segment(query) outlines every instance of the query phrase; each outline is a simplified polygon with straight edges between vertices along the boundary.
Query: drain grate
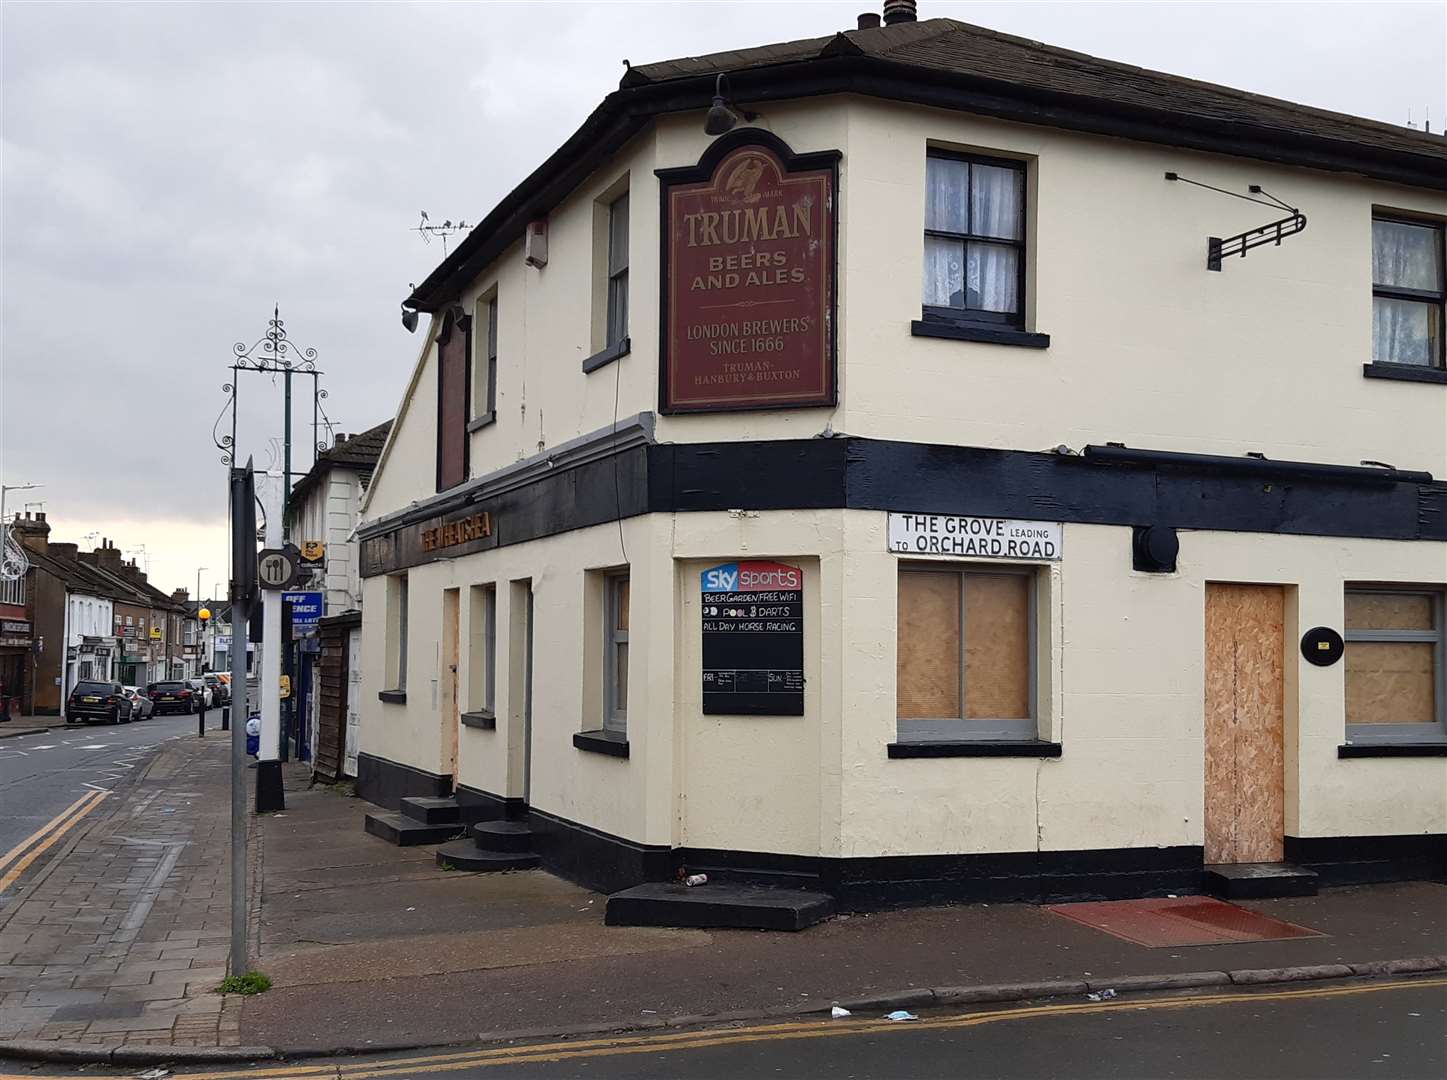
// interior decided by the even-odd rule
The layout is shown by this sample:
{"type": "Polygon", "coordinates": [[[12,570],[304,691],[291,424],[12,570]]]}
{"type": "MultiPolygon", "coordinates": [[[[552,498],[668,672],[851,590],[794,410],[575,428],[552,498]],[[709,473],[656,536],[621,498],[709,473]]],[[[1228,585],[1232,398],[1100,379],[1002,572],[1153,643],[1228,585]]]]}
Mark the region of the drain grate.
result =
{"type": "Polygon", "coordinates": [[[1187,897],[1061,904],[1047,907],[1054,913],[1128,941],[1153,948],[1224,944],[1323,936],[1318,931],[1283,921],[1207,897],[1187,897]]]}

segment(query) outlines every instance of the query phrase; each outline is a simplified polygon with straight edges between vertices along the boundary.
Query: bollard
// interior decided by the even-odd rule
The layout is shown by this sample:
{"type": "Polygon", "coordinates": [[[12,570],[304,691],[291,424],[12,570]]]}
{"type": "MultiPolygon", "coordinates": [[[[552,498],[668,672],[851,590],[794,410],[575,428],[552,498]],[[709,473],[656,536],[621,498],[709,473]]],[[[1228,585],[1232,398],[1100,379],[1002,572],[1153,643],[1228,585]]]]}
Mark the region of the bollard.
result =
{"type": "Polygon", "coordinates": [[[205,728],[206,705],[205,701],[204,690],[202,690],[201,707],[198,716],[198,738],[204,738],[205,728]]]}
{"type": "Polygon", "coordinates": [[[229,731],[230,727],[230,707],[229,704],[222,706],[222,715],[221,719],[220,730],[225,731],[229,731]]]}

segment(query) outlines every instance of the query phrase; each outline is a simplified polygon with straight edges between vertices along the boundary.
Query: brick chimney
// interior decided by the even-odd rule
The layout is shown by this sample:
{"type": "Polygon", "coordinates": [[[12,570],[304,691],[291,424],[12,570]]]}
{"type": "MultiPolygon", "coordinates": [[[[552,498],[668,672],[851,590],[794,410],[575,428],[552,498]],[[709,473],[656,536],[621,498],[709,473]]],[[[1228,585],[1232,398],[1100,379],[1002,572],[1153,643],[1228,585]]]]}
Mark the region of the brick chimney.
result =
{"type": "Polygon", "coordinates": [[[64,560],[73,562],[78,560],[78,545],[71,543],[61,543],[53,542],[48,545],[48,553],[52,556],[64,560]]]}
{"type": "Polygon", "coordinates": [[[173,602],[184,605],[189,601],[189,591],[185,588],[179,588],[172,591],[171,598],[173,602]]]}
{"type": "Polygon", "coordinates": [[[17,514],[12,522],[12,532],[25,547],[40,554],[46,554],[49,546],[48,541],[50,529],[44,512],[37,512],[34,517],[27,511],[23,516],[17,514]]]}
{"type": "Polygon", "coordinates": [[[116,573],[122,572],[122,552],[111,545],[109,539],[103,537],[101,546],[95,549],[90,560],[103,569],[116,573]]]}

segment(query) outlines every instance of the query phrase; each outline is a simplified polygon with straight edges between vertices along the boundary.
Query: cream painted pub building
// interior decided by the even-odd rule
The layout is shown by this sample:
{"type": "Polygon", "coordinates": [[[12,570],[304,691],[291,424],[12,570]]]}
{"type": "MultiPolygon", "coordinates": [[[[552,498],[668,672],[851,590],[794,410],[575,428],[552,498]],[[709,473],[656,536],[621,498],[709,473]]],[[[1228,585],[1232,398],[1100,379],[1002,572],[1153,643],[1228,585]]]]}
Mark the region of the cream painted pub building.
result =
{"type": "Polygon", "coordinates": [[[362,512],[363,636],[359,792],[381,806],[372,830],[407,843],[445,837],[431,813],[494,824],[475,869],[538,864],[609,892],[690,872],[827,893],[839,907],[976,899],[1310,890],[1318,884],[1439,875],[1447,869],[1447,366],[1443,366],[1447,139],[1081,55],[889,4],[891,20],[807,40],[632,68],[574,135],[497,206],[404,304],[423,319],[419,352],[362,512]]]}

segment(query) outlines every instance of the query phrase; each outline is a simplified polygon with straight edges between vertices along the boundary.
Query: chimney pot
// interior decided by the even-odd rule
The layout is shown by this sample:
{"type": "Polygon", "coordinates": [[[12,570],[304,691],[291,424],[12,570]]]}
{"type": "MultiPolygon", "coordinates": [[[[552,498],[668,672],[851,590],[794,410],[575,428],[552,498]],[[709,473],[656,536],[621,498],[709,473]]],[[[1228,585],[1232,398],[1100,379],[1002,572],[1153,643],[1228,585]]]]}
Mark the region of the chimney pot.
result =
{"type": "Polygon", "coordinates": [[[888,26],[904,22],[917,22],[917,6],[915,0],[885,0],[883,11],[883,23],[888,26]]]}
{"type": "Polygon", "coordinates": [[[46,513],[43,511],[37,511],[36,516],[36,520],[39,522],[46,522],[46,513]]]}
{"type": "Polygon", "coordinates": [[[875,12],[863,12],[858,15],[857,20],[857,29],[862,30],[871,29],[880,27],[881,23],[881,16],[875,12]]]}

